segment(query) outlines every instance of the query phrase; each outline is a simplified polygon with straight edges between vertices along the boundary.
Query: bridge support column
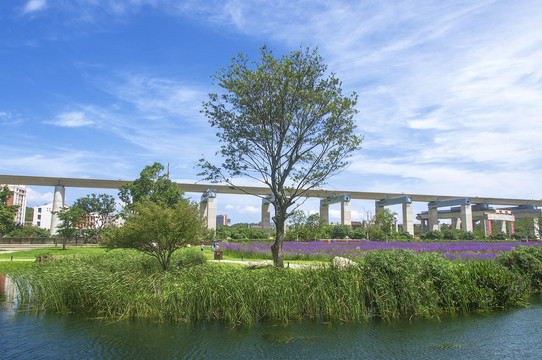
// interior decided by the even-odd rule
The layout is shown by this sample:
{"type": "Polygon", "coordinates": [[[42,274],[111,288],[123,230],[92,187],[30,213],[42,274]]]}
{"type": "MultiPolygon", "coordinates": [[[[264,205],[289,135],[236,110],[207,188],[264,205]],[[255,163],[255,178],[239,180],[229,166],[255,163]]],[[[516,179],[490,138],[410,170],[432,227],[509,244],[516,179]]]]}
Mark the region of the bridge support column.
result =
{"type": "Polygon", "coordinates": [[[459,218],[452,218],[451,221],[451,228],[457,230],[457,229],[461,229],[461,219],[459,218]]]}
{"type": "Polygon", "coordinates": [[[402,204],[403,220],[403,231],[407,231],[410,235],[414,236],[414,215],[412,202],[406,202],[402,204]]]}
{"type": "Polygon", "coordinates": [[[64,206],[65,196],[65,190],[64,186],[60,185],[56,185],[53,200],[50,234],[52,235],[56,235],[58,231],[58,227],[61,223],[57,213],[62,210],[63,210],[64,206]]]}
{"type": "Polygon", "coordinates": [[[216,191],[209,189],[202,196],[200,203],[200,216],[206,219],[207,228],[211,230],[216,230],[216,207],[217,209],[216,200],[216,191]]]}
{"type": "Polygon", "coordinates": [[[344,225],[351,225],[351,204],[349,196],[348,199],[343,199],[341,202],[341,224],[344,225]]]}
{"type": "Polygon", "coordinates": [[[499,220],[497,223],[498,228],[496,229],[500,232],[507,233],[507,228],[506,224],[507,222],[503,220],[499,220]]]}
{"type": "Polygon", "coordinates": [[[262,199],[261,216],[261,220],[262,228],[265,230],[270,230],[271,228],[271,220],[270,207],[271,203],[270,203],[274,198],[273,194],[262,199]]]}
{"type": "Polygon", "coordinates": [[[472,232],[473,230],[472,208],[471,203],[467,204],[461,205],[461,226],[464,231],[472,232]]]}
{"type": "Polygon", "coordinates": [[[320,217],[322,221],[325,225],[329,224],[329,205],[336,203],[341,203],[341,224],[351,225],[351,216],[350,195],[345,194],[326,198],[320,200],[320,217]]]}
{"type": "Polygon", "coordinates": [[[436,208],[429,208],[428,213],[429,213],[428,226],[428,230],[431,231],[438,231],[439,229],[438,216],[438,209],[436,208]]]}
{"type": "Polygon", "coordinates": [[[330,224],[329,223],[329,205],[327,204],[322,204],[322,202],[321,200],[320,207],[320,219],[321,219],[323,224],[326,225],[330,224]]]}
{"type": "Polygon", "coordinates": [[[540,229],[539,218],[535,218],[537,217],[533,218],[533,228],[536,239],[540,239],[540,229]]]}

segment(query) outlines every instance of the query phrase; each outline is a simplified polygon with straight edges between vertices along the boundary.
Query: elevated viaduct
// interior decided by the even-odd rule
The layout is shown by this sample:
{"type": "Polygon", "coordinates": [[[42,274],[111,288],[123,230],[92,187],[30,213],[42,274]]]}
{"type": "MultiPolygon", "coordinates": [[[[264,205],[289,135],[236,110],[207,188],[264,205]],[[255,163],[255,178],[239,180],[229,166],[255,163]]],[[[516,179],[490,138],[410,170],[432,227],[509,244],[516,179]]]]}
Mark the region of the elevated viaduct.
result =
{"type": "MultiPolygon", "coordinates": [[[[538,207],[542,205],[542,200],[471,196],[459,195],[439,195],[392,193],[327,190],[320,190],[307,190],[305,197],[320,199],[320,216],[324,222],[328,223],[328,207],[333,204],[340,203],[341,209],[341,223],[351,225],[350,204],[351,200],[375,200],[375,214],[388,206],[401,204],[403,212],[403,229],[413,235],[415,230],[413,225],[414,217],[412,203],[417,202],[427,203],[429,211],[418,215],[418,219],[428,224],[424,228],[437,229],[439,218],[451,218],[454,225],[472,232],[473,215],[478,216],[477,210],[473,211],[473,206],[489,207],[491,205],[511,207],[513,213],[526,215],[525,208],[535,223],[540,213],[538,207]],[[454,214],[446,217],[446,210],[438,212],[438,208],[449,207],[457,206],[447,212],[454,214]]],[[[262,198],[262,224],[264,228],[270,228],[270,216],[269,205],[272,200],[269,188],[249,186],[232,187],[227,185],[178,183],[179,188],[185,192],[202,194],[201,201],[201,212],[207,219],[208,228],[216,228],[216,203],[217,195],[224,194],[254,195],[262,198]]],[[[115,180],[53,177],[10,175],[0,175],[0,184],[6,184],[54,187],[53,211],[59,211],[64,204],[65,188],[79,188],[118,189],[122,184],[132,183],[128,180],[115,180]]],[[[59,221],[57,217],[53,216],[51,222],[51,232],[55,231],[59,221]]],[[[509,217],[499,221],[514,221],[509,217]]],[[[538,231],[538,222],[534,227],[538,231]]]]}

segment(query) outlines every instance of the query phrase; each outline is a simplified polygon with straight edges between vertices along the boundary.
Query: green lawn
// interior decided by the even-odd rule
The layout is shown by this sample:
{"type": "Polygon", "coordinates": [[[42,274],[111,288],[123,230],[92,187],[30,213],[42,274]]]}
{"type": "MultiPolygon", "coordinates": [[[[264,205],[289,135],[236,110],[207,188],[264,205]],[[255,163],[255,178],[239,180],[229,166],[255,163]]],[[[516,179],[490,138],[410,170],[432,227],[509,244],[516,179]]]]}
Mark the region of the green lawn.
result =
{"type": "Polygon", "coordinates": [[[64,251],[61,246],[37,249],[24,250],[8,253],[0,252],[0,259],[5,259],[10,260],[13,255],[13,260],[26,259],[34,259],[38,256],[43,256],[47,254],[56,257],[61,257],[73,255],[92,254],[101,253],[105,252],[105,248],[93,247],[74,247],[76,246],[68,247],[64,251]]]}

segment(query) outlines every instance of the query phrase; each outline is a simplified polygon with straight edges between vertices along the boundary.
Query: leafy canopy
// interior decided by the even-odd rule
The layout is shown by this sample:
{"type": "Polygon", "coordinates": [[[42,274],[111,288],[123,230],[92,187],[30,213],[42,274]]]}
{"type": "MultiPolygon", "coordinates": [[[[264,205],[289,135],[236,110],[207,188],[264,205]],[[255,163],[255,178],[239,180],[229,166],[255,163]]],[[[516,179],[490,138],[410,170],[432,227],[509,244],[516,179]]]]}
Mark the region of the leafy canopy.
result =
{"type": "Polygon", "coordinates": [[[116,207],[115,199],[113,196],[106,194],[91,194],[78,199],[74,202],[73,207],[81,208],[83,214],[91,220],[86,224],[85,229],[86,234],[92,239],[99,238],[104,229],[112,224],[115,219],[119,216],[115,215],[116,207]]]}
{"type": "Polygon", "coordinates": [[[197,204],[183,200],[170,207],[149,201],[139,202],[134,205],[133,212],[123,226],[112,228],[104,234],[102,245],[110,249],[121,248],[133,248],[156,258],[165,271],[169,270],[172,255],[174,251],[188,243],[198,242],[207,235],[204,223],[200,217],[197,204]]]}
{"type": "Polygon", "coordinates": [[[347,166],[349,157],[360,148],[362,138],[355,134],[354,114],[357,95],[346,96],[342,94],[341,83],[333,73],[328,74],[326,66],[316,50],[302,49],[277,58],[265,47],[261,47],[261,61],[249,63],[246,57],[240,54],[233,59],[229,67],[218,71],[214,78],[218,85],[225,91],[221,94],[210,94],[203,111],[208,118],[211,125],[217,129],[217,136],[222,144],[219,153],[223,160],[221,165],[212,164],[204,159],[200,159],[201,177],[216,182],[223,181],[235,187],[232,178],[240,176],[252,178],[268,186],[274,197],[271,201],[275,209],[276,239],[272,248],[275,264],[282,267],[282,245],[285,222],[289,215],[288,208],[309,190],[321,186],[331,176],[338,173],[347,166]]]}
{"type": "Polygon", "coordinates": [[[13,193],[6,184],[3,188],[0,188],[0,236],[4,235],[15,229],[15,224],[14,219],[18,209],[18,205],[7,205],[8,200],[10,199],[13,193]]]}
{"type": "Polygon", "coordinates": [[[144,201],[150,201],[156,203],[161,203],[169,207],[174,207],[182,198],[183,193],[179,188],[177,184],[173,182],[168,178],[168,174],[159,174],[165,169],[162,164],[155,162],[153,165],[145,167],[141,172],[139,178],[128,184],[122,185],[119,189],[119,197],[125,204],[126,213],[132,212],[136,203],[144,201]]]}

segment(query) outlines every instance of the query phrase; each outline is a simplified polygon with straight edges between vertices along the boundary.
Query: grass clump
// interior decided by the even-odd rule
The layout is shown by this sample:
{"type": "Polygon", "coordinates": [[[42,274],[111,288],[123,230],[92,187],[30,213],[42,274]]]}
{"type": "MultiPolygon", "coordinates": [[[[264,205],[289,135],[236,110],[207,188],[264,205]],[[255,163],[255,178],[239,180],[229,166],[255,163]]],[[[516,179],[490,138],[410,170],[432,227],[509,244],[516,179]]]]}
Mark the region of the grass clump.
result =
{"type": "Polygon", "coordinates": [[[195,249],[183,249],[174,253],[173,268],[165,273],[154,259],[133,251],[114,250],[109,253],[35,264],[28,273],[17,277],[23,303],[33,305],[36,309],[73,312],[86,312],[117,318],[141,317],[162,321],[184,321],[219,320],[234,323],[253,323],[260,320],[287,321],[309,318],[348,321],[363,321],[373,317],[387,319],[437,316],[443,312],[462,312],[523,304],[530,287],[525,275],[492,261],[478,261],[467,263],[454,262],[433,254],[418,255],[408,250],[375,251],[360,259],[358,264],[344,269],[329,266],[319,269],[294,269],[270,267],[252,270],[204,261],[205,256],[195,249]]]}

